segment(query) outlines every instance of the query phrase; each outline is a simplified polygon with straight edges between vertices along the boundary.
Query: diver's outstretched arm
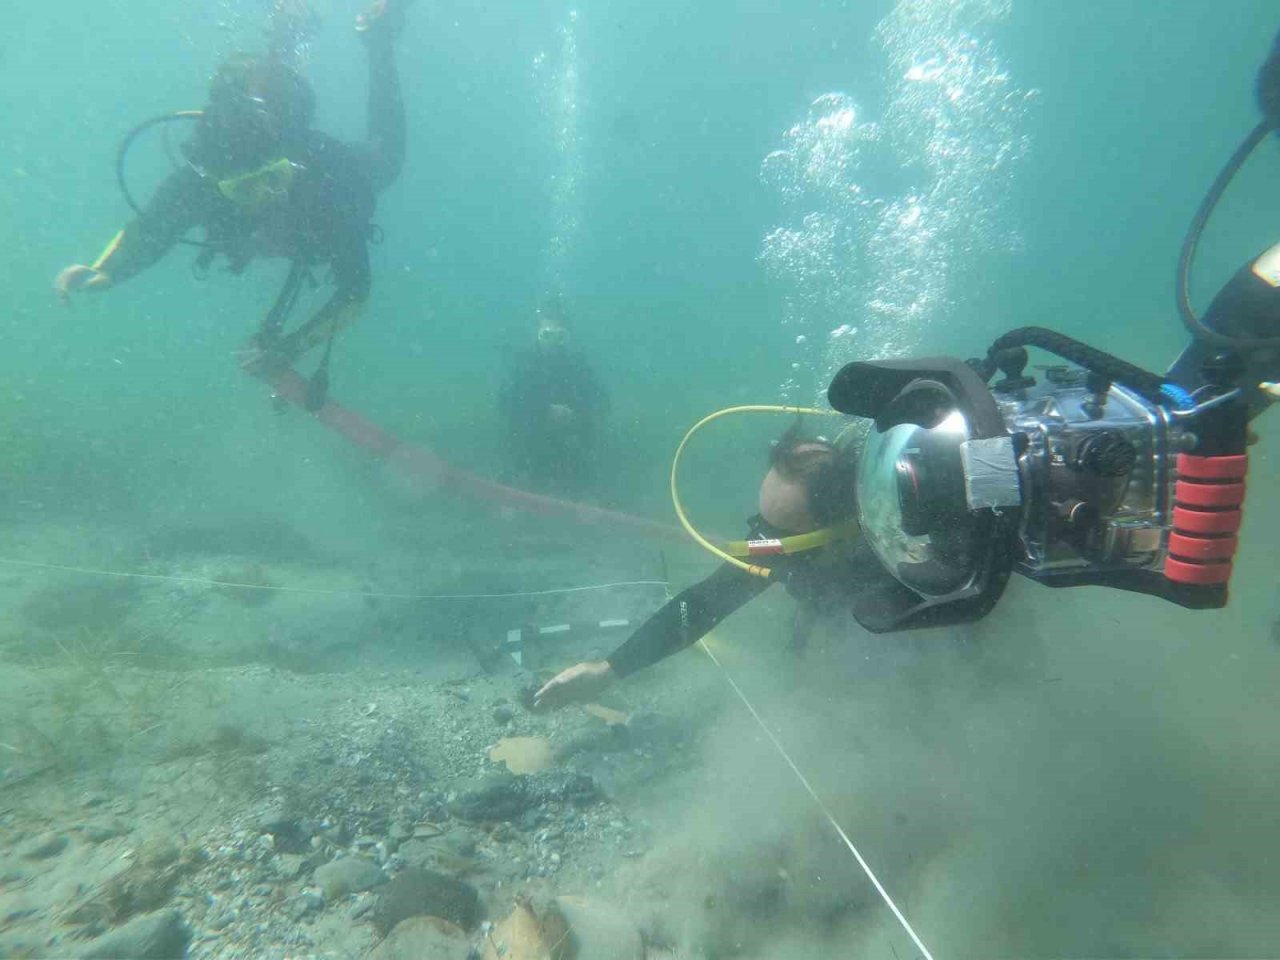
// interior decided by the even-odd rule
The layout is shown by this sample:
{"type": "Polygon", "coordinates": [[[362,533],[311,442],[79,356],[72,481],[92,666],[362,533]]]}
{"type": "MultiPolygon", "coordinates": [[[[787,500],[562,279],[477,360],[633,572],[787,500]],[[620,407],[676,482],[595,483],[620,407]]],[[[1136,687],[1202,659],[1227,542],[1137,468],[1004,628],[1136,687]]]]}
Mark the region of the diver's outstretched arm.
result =
{"type": "Polygon", "coordinates": [[[588,701],[611,684],[686,648],[704,637],[724,619],[767,588],[771,581],[750,575],[725,563],[703,581],[681,592],[647,620],[617,649],[605,660],[584,662],[564,670],[535,693],[535,707],[553,709],[570,703],[588,701]]]}
{"type": "Polygon", "coordinates": [[[394,40],[400,29],[409,0],[377,0],[372,9],[357,20],[357,28],[365,42],[369,60],[369,80],[367,130],[369,154],[369,178],[374,190],[380,192],[396,179],[403,165],[406,148],[406,122],[400,80],[394,56],[394,40]]]}
{"type": "Polygon", "coordinates": [[[185,232],[204,221],[207,216],[208,196],[197,174],[187,169],[181,169],[171,174],[159,187],[140,215],[131,220],[115,237],[92,265],[74,264],[60,272],[54,283],[55,291],[65,302],[74,293],[81,291],[99,291],[118,284],[140,273],[156,263],[174,246],[185,232]]]}

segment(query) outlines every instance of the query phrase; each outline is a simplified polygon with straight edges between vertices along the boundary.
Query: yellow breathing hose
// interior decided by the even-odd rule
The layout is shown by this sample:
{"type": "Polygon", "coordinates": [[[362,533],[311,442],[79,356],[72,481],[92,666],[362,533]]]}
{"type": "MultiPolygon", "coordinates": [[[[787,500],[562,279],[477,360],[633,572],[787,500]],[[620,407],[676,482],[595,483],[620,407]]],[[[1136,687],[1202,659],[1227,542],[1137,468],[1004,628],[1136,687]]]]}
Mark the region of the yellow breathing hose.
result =
{"type": "MultiPolygon", "coordinates": [[[[726,562],[752,575],[764,578],[772,576],[769,568],[743,561],[708,540],[690,522],[683,507],[678,490],[678,467],[687,444],[700,429],[711,422],[727,415],[749,413],[777,413],[793,415],[840,416],[839,412],[814,408],[777,405],[741,405],[722,409],[705,416],[686,432],[673,457],[670,474],[670,487],[673,506],[679,522],[694,541],[711,553],[726,562]]],[[[810,538],[812,533],[793,539],[810,538]]]]}

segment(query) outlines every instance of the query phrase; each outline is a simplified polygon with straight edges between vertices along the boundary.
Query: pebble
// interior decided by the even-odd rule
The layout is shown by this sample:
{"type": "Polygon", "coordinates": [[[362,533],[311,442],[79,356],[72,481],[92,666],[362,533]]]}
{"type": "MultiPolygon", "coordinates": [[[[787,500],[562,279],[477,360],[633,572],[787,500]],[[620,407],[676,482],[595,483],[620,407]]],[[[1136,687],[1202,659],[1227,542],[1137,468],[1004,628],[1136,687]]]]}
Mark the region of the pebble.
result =
{"type": "Polygon", "coordinates": [[[182,853],[179,846],[172,838],[159,834],[153,834],[142,843],[138,852],[139,861],[151,867],[158,868],[166,867],[176,862],[182,853]]]}
{"type": "Polygon", "coordinates": [[[214,915],[207,920],[207,926],[209,930],[221,932],[238,918],[238,912],[235,908],[220,912],[214,915]]]}
{"type": "Polygon", "coordinates": [[[286,854],[277,856],[273,863],[276,874],[283,879],[295,879],[304,871],[306,864],[306,858],[299,854],[286,854]]]}
{"type": "Polygon", "coordinates": [[[434,917],[416,916],[402,921],[391,932],[368,956],[367,960],[423,960],[428,957],[434,960],[465,960],[469,956],[467,940],[461,932],[444,921],[434,917]]]}
{"type": "Polygon", "coordinates": [[[290,908],[290,914],[295,921],[301,919],[310,914],[319,912],[324,909],[326,902],[324,897],[320,892],[313,890],[304,890],[293,899],[290,908]]]}
{"type": "Polygon", "coordinates": [[[139,916],[94,941],[78,956],[84,960],[115,960],[125,957],[135,960],[173,960],[184,957],[192,933],[177,910],[165,910],[139,916]]]}
{"type": "Polygon", "coordinates": [[[65,835],[54,832],[49,832],[36,837],[20,850],[20,855],[23,859],[32,860],[46,859],[55,856],[63,851],[69,842],[65,835]]]}
{"type": "Polygon", "coordinates": [[[443,842],[446,847],[457,855],[468,858],[476,853],[477,843],[473,835],[462,830],[454,829],[444,835],[443,842]]]}
{"type": "Polygon", "coordinates": [[[262,833],[254,840],[251,852],[251,856],[256,860],[262,860],[267,859],[273,856],[276,848],[275,837],[269,833],[262,833]]]}
{"type": "Polygon", "coordinates": [[[508,774],[496,774],[464,785],[453,802],[449,804],[449,812],[463,820],[486,821],[507,821],[518,817],[538,801],[528,788],[525,780],[508,774]]]}
{"type": "Polygon", "coordinates": [[[96,844],[127,834],[129,830],[122,823],[112,822],[83,825],[80,829],[80,833],[88,842],[96,844]]]}
{"type": "Polygon", "coordinates": [[[318,868],[315,872],[314,879],[328,901],[337,900],[351,893],[362,892],[387,881],[387,877],[375,862],[363,857],[350,856],[341,858],[318,868]]]}
{"type": "Polygon", "coordinates": [[[480,906],[477,891],[469,884],[433,870],[410,868],[395,877],[381,893],[375,915],[375,926],[384,936],[401,922],[413,916],[426,915],[445,919],[463,929],[469,929],[480,919],[480,906]]]}

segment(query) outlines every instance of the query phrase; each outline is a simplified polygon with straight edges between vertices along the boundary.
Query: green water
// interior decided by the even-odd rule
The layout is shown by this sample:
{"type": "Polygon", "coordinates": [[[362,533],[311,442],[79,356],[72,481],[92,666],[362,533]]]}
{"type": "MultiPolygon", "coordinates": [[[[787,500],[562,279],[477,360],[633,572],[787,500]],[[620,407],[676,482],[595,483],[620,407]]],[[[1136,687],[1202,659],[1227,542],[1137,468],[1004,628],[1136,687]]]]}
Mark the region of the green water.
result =
{"type": "MultiPolygon", "coordinates": [[[[420,1],[397,47],[411,131],[404,173],[379,202],[372,303],[334,352],[333,395],[393,431],[490,477],[504,468],[496,394],[512,354],[530,341],[533,310],[553,282],[568,292],[581,346],[610,388],[612,410],[600,504],[669,522],[668,459],[684,430],[706,411],[736,403],[816,400],[834,363],[887,349],[974,354],[1004,328],[1049,325],[1155,369],[1172,362],[1185,340],[1173,309],[1172,272],[1182,233],[1208,182],[1255,118],[1251,83],[1277,27],[1274,6],[1257,0],[1079,3],[962,0],[585,3],[420,1]],[[825,247],[828,259],[770,258],[767,238],[782,228],[813,245],[812,214],[854,233],[874,227],[872,209],[848,202],[850,184],[890,201],[922,196],[923,225],[825,247]],[[922,127],[900,65],[938,48],[974,53],[943,142],[922,127]],[[819,172],[776,174],[765,158],[792,150],[831,112],[812,103],[842,93],[877,145],[855,158],[848,138],[808,145],[819,172]],[[910,251],[938,284],[920,300],[921,273],[893,273],[910,251]],[[874,290],[898,304],[868,321],[874,290]]],[[[974,629],[904,640],[899,663],[861,634],[822,671],[745,670],[749,692],[775,707],[774,720],[885,875],[937,956],[1269,956],[1277,951],[1277,657],[1276,426],[1267,417],[1254,451],[1248,517],[1229,610],[1194,614],[1096,590],[1055,593],[1016,583],[998,615],[974,629]]],[[[0,557],[103,566],[119,560],[115,545],[76,534],[267,516],[294,525],[354,565],[424,545],[420,589],[447,589],[460,570],[490,574],[515,590],[593,578],[603,551],[617,572],[651,573],[654,548],[559,523],[511,518],[448,497],[410,498],[378,467],[295,411],[280,416],[233,360],[281,283],[282,263],[256,262],[243,277],[192,278],[186,249],[116,291],[59,305],[50,281],[66,263],[91,261],[127,216],[112,166],[121,133],[147,116],[202,104],[205,80],[226,53],[257,44],[265,3],[73,2],[10,5],[0,40],[0,223],[8,240],[0,264],[0,557]]],[[[1206,237],[1195,287],[1202,302],[1250,255],[1275,241],[1280,208],[1274,187],[1280,157],[1269,143],[1240,177],[1206,237]]],[[[346,1],[316,0],[324,26],[304,54],[323,130],[354,141],[363,135],[364,63],[346,1]]],[[[731,531],[752,506],[770,425],[729,426],[688,464],[688,497],[709,527],[731,531]]],[[[876,958],[910,950],[888,915],[839,939],[787,933],[772,957],[848,948],[876,958]]],[[[740,809],[742,834],[806,814],[784,769],[740,809]]],[[[786,630],[787,600],[732,622],[745,650],[768,667],[786,630]]],[[[676,823],[736,804],[717,778],[747,776],[727,750],[708,757],[706,792],[667,811],[676,823]]],[[[165,170],[163,151],[147,140],[130,170],[142,190],[165,170]]],[[[708,572],[712,562],[676,546],[668,558],[680,586],[708,572]]]]}

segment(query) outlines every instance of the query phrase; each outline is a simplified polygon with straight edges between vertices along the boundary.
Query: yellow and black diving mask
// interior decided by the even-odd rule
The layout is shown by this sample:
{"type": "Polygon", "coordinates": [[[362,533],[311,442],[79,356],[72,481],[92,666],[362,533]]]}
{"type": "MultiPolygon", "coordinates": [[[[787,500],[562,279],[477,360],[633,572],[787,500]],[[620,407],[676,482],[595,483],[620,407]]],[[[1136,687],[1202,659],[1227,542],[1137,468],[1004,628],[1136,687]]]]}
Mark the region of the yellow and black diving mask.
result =
{"type": "Polygon", "coordinates": [[[238,207],[248,210],[257,209],[283,200],[290,192],[300,167],[284,156],[246,173],[219,179],[217,185],[219,193],[238,207]]]}

